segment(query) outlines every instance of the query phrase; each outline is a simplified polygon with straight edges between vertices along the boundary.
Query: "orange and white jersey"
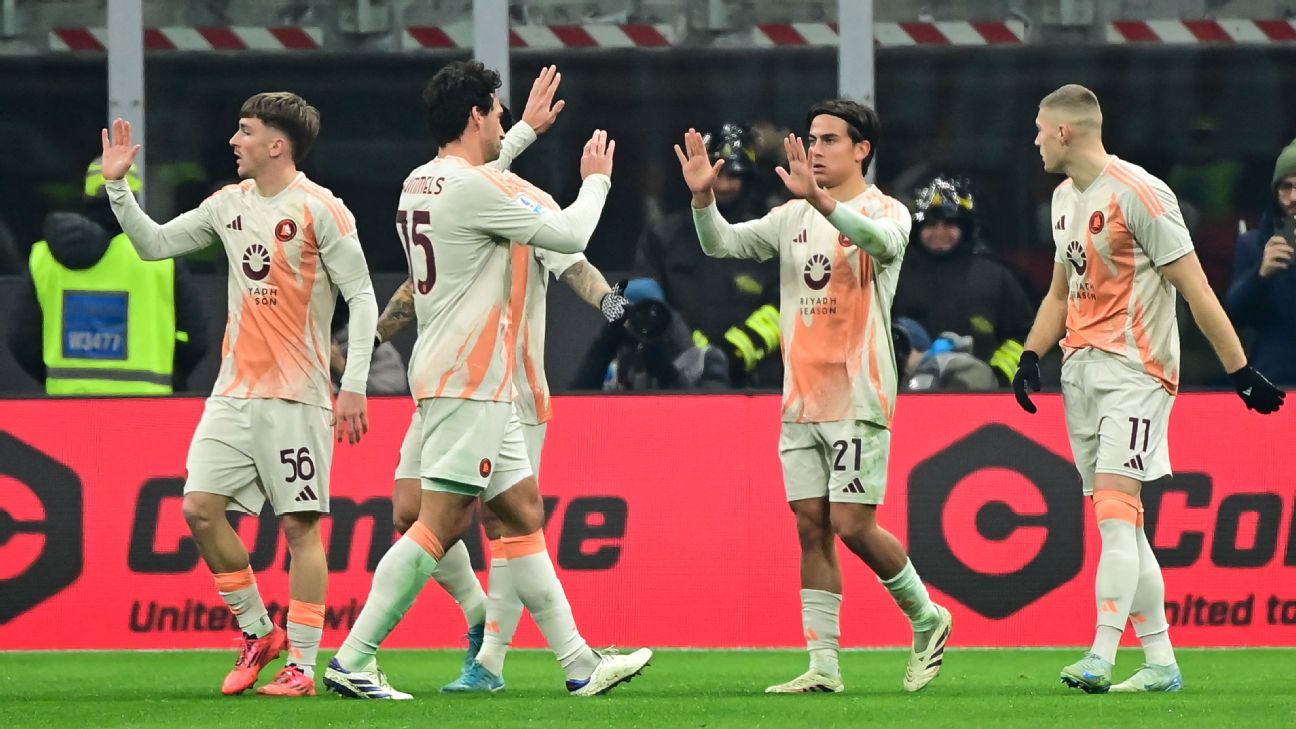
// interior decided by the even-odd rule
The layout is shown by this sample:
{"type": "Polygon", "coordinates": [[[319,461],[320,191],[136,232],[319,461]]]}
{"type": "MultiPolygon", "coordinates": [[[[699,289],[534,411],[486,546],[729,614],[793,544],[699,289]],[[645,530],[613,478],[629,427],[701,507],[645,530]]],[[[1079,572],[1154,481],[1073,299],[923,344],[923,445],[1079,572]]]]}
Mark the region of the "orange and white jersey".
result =
{"type": "MultiPolygon", "coordinates": [[[[586,259],[582,253],[565,254],[515,243],[513,250],[510,321],[516,326],[517,363],[514,372],[514,405],[520,421],[525,425],[538,425],[548,422],[552,417],[549,388],[544,368],[545,334],[547,308],[546,302],[550,276],[558,278],[571,266],[586,259]]],[[[552,205],[545,195],[541,202],[552,205]]]]}
{"type": "Polygon", "coordinates": [[[798,199],[776,208],[759,220],[721,226],[716,237],[705,228],[706,221],[720,218],[714,207],[694,212],[701,240],[715,240],[721,248],[709,254],[763,260],[780,256],[782,353],[785,367],[783,410],[784,422],[829,422],[858,419],[889,428],[894,415],[897,377],[890,313],[911,224],[909,212],[901,203],[870,185],[865,192],[841,204],[880,224],[887,235],[888,256],[876,258],[854,244],[807,202],[798,199]]]}
{"type": "Polygon", "coordinates": [[[1100,175],[1082,192],[1068,179],[1056,188],[1052,202],[1053,231],[1056,249],[1055,261],[1067,268],[1069,291],[1065,337],[1061,343],[1066,357],[1086,347],[1101,350],[1121,358],[1129,367],[1156,377],[1171,394],[1177,393],[1180,363],[1175,290],[1160,274],[1158,269],[1192,252],[1193,246],[1175,196],[1165,183],[1140,167],[1112,156],[1100,175]]]}
{"type": "Polygon", "coordinates": [[[486,166],[474,166],[455,156],[439,157],[413,170],[404,183],[397,214],[397,230],[409,258],[419,333],[409,365],[410,387],[415,399],[446,398],[507,402],[513,399],[513,372],[517,356],[517,328],[510,326],[511,242],[528,241],[545,223],[547,214],[556,208],[546,194],[518,176],[486,166]]]}
{"type": "MultiPolygon", "coordinates": [[[[329,376],[332,316],[339,291],[350,301],[361,291],[372,301],[372,288],[352,213],[329,191],[299,173],[286,188],[271,198],[260,195],[253,180],[226,186],[206,199],[199,207],[159,227],[144,215],[124,184],[109,183],[109,193],[114,209],[137,249],[144,258],[165,258],[198,249],[220,239],[229,262],[227,323],[220,369],[212,395],[237,398],[276,398],[326,407],[332,407],[332,388],[329,376]]],[[[350,348],[353,356],[363,349],[360,361],[350,362],[342,381],[343,389],[364,394],[372,345],[350,348]]]]}

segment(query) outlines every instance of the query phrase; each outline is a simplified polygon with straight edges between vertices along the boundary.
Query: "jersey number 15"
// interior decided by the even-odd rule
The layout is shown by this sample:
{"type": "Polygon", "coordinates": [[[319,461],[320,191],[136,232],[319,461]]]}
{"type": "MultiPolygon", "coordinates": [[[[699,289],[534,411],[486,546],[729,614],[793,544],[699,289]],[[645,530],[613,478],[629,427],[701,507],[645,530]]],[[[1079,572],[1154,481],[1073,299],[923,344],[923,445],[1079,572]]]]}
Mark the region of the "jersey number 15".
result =
{"type": "Polygon", "coordinates": [[[416,210],[412,211],[398,210],[396,217],[397,227],[403,241],[410,270],[418,294],[426,294],[430,292],[436,279],[436,271],[433,244],[428,236],[419,232],[419,226],[430,225],[430,212],[426,210],[416,210]],[[419,279],[414,267],[414,251],[415,245],[423,251],[426,276],[419,279]]]}

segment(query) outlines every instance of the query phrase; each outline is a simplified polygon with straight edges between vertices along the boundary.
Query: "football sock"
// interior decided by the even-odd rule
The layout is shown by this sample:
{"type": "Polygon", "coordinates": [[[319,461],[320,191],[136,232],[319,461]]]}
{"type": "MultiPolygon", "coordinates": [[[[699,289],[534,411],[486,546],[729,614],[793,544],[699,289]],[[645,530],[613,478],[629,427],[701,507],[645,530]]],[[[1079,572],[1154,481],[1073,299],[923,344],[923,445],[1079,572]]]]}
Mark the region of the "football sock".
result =
{"type": "Polygon", "coordinates": [[[583,680],[589,678],[599,661],[598,655],[590,648],[577,629],[571,609],[546,548],[542,531],[520,537],[505,537],[501,539],[508,561],[507,569],[520,602],[531,612],[532,617],[562,666],[568,680],[583,680]]]}
{"type": "Polygon", "coordinates": [[[439,562],[432,576],[460,606],[464,614],[469,629],[484,622],[486,611],[486,594],[472,568],[468,550],[462,541],[458,541],[450,548],[439,562]]]}
{"type": "Polygon", "coordinates": [[[926,588],[910,561],[906,561],[904,568],[896,575],[888,580],[880,580],[890,593],[897,604],[910,620],[914,634],[914,649],[919,650],[925,647],[939,619],[939,612],[931,601],[926,588]]]}
{"type": "Polygon", "coordinates": [[[309,676],[313,676],[323,630],[325,606],[321,604],[308,603],[296,600],[290,600],[287,622],[287,633],[289,648],[289,664],[296,665],[309,676]]]}
{"type": "Polygon", "coordinates": [[[434,534],[421,522],[416,522],[400,539],[396,541],[380,561],[375,571],[370,594],[353,627],[336,656],[337,662],[349,671],[363,671],[370,668],[378,648],[411,606],[435,570],[439,558],[444,556],[444,550],[434,534]]]}
{"type": "Polygon", "coordinates": [[[214,580],[220,595],[234,615],[240,628],[244,633],[260,638],[270,634],[274,628],[258,590],[252,568],[249,566],[239,571],[227,573],[214,573],[214,580]]]}
{"type": "Polygon", "coordinates": [[[483,646],[476,659],[490,672],[501,677],[506,653],[520,621],[523,607],[513,586],[512,577],[502,539],[497,539],[490,542],[492,557],[483,646]]]}
{"type": "Polygon", "coordinates": [[[840,614],[842,595],[820,590],[802,589],[800,593],[801,597],[804,634],[810,656],[810,669],[835,678],[840,675],[839,660],[840,614]]]}
{"type": "Polygon", "coordinates": [[[1130,607],[1130,621],[1143,647],[1147,662],[1157,665],[1170,665],[1176,662],[1174,651],[1169,636],[1169,625],[1166,617],[1164,600],[1165,590],[1163,575],[1156,557],[1144,530],[1140,525],[1136,530],[1139,564],[1138,584],[1130,607]]]}
{"type": "Polygon", "coordinates": [[[1137,497],[1114,490],[1101,490],[1093,493],[1093,502],[1102,542],[1102,552],[1098,565],[1096,582],[1097,628],[1092,651],[1110,663],[1115,663],[1117,647],[1129,614],[1140,576],[1136,524],[1139,514],[1139,501],[1137,497]]]}

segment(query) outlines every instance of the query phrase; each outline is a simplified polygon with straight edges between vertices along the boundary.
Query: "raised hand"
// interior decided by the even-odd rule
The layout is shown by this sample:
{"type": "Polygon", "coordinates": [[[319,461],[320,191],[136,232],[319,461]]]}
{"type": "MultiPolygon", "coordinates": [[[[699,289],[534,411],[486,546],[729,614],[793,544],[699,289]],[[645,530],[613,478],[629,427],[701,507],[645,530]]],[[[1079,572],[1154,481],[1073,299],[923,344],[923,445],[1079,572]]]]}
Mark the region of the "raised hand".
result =
{"type": "Polygon", "coordinates": [[[551,65],[544,68],[534,82],[523,112],[522,120],[532,127],[537,134],[542,134],[552,126],[565,106],[565,100],[553,101],[554,97],[561,80],[561,74],[557,71],[556,66],[551,65]]]}
{"type": "Polygon", "coordinates": [[[615,141],[608,140],[606,131],[596,129],[590,139],[584,147],[580,165],[580,173],[583,180],[593,174],[602,174],[610,176],[613,168],[613,157],[615,149],[615,141]]]}
{"type": "Polygon", "coordinates": [[[681,170],[686,183],[696,198],[706,198],[708,203],[712,195],[711,191],[717,176],[724,164],[724,159],[719,159],[713,164],[710,160],[702,135],[691,127],[685,135],[683,148],[678,144],[673,147],[681,166],[681,170]]]}
{"type": "Polygon", "coordinates": [[[102,141],[102,172],[106,180],[118,180],[124,178],[134,161],[141,147],[137,144],[132,144],[131,124],[118,117],[112,124],[112,137],[110,141],[109,129],[102,129],[101,135],[102,141]]]}
{"type": "Polygon", "coordinates": [[[788,168],[777,167],[776,172],[793,198],[810,200],[823,192],[815,180],[807,157],[806,148],[802,139],[794,134],[789,134],[784,140],[785,151],[788,161],[788,168]]]}

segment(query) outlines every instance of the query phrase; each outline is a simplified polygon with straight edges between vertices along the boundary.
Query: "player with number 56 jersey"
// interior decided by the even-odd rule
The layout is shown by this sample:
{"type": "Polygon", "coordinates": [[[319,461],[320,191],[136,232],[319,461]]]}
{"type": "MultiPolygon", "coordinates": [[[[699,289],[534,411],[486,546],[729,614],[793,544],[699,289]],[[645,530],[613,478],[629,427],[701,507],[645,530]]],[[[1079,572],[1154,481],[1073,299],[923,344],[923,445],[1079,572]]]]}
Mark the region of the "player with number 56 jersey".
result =
{"type": "Polygon", "coordinates": [[[159,226],[142,211],[122,177],[140,147],[131,143],[130,124],[116,119],[111,140],[103,131],[103,169],[113,210],[143,259],[172,258],[220,242],[229,260],[229,311],[220,371],[192,440],[187,459],[183,511],[199,550],[244,635],[241,654],[221,687],[224,694],[240,694],[254,685],[261,670],[287,647],[291,659],[274,681],[257,689],[261,694],[296,697],[315,695],[314,669],[323,627],[328,569],[318,522],[328,510],[333,439],[357,442],[367,429],[365,391],[377,317],[376,302],[352,215],[339,199],[297,170],[319,131],[319,111],[291,92],[271,92],[253,96],[242,105],[238,128],[230,140],[242,183],[221,188],[195,209],[159,226]],[[257,515],[268,500],[285,534],[291,558],[287,631],[273,623],[258,590],[246,548],[224,516],[228,509],[257,515]],[[339,292],[350,310],[348,361],[335,404],[328,375],[329,326],[339,292]]]}

